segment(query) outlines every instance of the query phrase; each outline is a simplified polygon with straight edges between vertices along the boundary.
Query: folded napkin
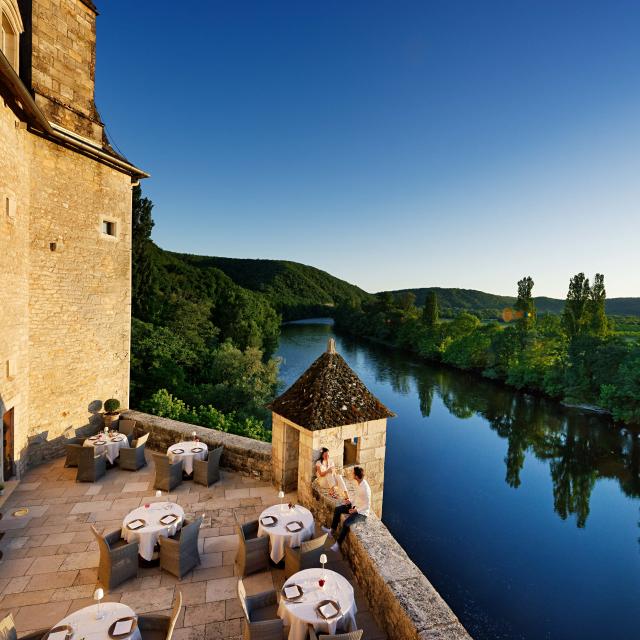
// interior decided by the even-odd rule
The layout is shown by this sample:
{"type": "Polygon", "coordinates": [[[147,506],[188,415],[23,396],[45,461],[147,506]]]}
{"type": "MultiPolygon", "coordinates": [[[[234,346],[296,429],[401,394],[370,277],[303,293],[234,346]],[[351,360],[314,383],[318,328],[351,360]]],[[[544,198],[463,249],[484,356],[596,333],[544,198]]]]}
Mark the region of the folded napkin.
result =
{"type": "Polygon", "coordinates": [[[261,519],[261,523],[265,526],[270,526],[274,525],[277,521],[278,520],[274,517],[270,516],[266,516],[261,519]]]}
{"type": "Polygon", "coordinates": [[[284,585],[284,594],[287,599],[295,599],[299,598],[303,595],[303,591],[299,585],[293,584],[295,585],[284,585]]]}
{"type": "Polygon", "coordinates": [[[172,449],[171,452],[172,453],[180,454],[185,452],[184,451],[184,450],[180,448],[176,449],[172,449]]]}
{"type": "Polygon", "coordinates": [[[198,453],[204,450],[202,447],[194,447],[196,448],[192,448],[192,452],[198,453]]]}
{"type": "Polygon", "coordinates": [[[319,606],[318,610],[323,617],[327,619],[337,616],[340,612],[339,607],[333,601],[329,601],[319,606]]]}
{"type": "Polygon", "coordinates": [[[303,529],[303,524],[299,521],[292,521],[286,525],[286,529],[290,532],[294,533],[299,531],[303,529]]]}
{"type": "Polygon", "coordinates": [[[54,631],[50,632],[48,636],[49,640],[65,640],[67,637],[68,632],[66,630],[62,630],[60,631],[54,631]]]}
{"type": "Polygon", "coordinates": [[[135,520],[127,524],[129,529],[134,530],[138,529],[145,526],[145,523],[141,520],[135,520]]]}
{"type": "Polygon", "coordinates": [[[176,521],[179,517],[174,514],[168,514],[160,518],[160,522],[165,525],[170,524],[176,521]]]}
{"type": "Polygon", "coordinates": [[[127,619],[120,620],[116,622],[113,632],[114,635],[122,635],[130,632],[132,627],[133,622],[133,618],[125,618],[127,619]]]}

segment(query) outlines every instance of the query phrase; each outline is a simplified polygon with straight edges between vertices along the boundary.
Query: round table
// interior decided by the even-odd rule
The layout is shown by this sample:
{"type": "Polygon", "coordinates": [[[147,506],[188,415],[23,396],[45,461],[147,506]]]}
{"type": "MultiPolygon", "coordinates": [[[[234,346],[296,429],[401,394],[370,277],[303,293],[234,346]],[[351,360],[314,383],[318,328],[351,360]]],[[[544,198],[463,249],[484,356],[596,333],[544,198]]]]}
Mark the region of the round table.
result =
{"type": "Polygon", "coordinates": [[[147,508],[143,506],[133,510],[124,518],[121,533],[122,538],[128,542],[139,541],[139,555],[147,561],[153,560],[154,549],[160,536],[169,537],[174,535],[181,527],[184,520],[184,511],[180,505],[172,502],[154,502],[147,508]],[[178,516],[177,520],[169,524],[162,524],[161,519],[170,514],[178,516]],[[137,520],[144,520],[146,524],[138,529],[132,529],[127,526],[137,520]]]}
{"type": "MultiPolygon", "coordinates": [[[[134,611],[126,605],[118,602],[102,602],[100,607],[103,618],[97,620],[98,605],[92,605],[74,612],[62,620],[55,626],[70,625],[73,630],[73,637],[88,640],[111,640],[108,634],[109,627],[117,620],[128,617],[138,618],[134,611]]],[[[141,635],[137,626],[129,636],[122,636],[121,640],[141,640],[141,635]]]]}
{"type": "Polygon", "coordinates": [[[296,505],[290,510],[287,504],[281,505],[277,504],[267,508],[260,514],[259,521],[258,536],[269,536],[271,549],[270,556],[274,563],[279,563],[285,556],[285,546],[294,547],[300,546],[301,543],[313,537],[315,532],[315,527],[312,512],[300,505],[296,505]],[[291,532],[285,527],[290,523],[296,521],[302,522],[303,528],[296,532],[291,532]],[[263,519],[270,516],[277,518],[277,524],[269,527],[262,524],[263,519]]]}
{"type": "Polygon", "coordinates": [[[208,455],[207,445],[201,442],[191,441],[183,441],[170,446],[166,452],[172,463],[179,459],[182,461],[184,472],[188,475],[193,474],[193,462],[194,458],[200,460],[205,460],[208,455]],[[195,452],[194,449],[201,449],[195,452]]]}
{"type": "Polygon", "coordinates": [[[119,450],[124,447],[130,447],[129,442],[125,434],[115,433],[105,437],[104,434],[99,434],[85,440],[83,446],[93,446],[98,454],[105,452],[108,460],[112,465],[119,456],[119,450]]]}
{"type": "Polygon", "coordinates": [[[308,625],[312,625],[317,633],[334,635],[339,627],[345,631],[356,630],[355,615],[357,611],[353,587],[343,576],[331,570],[319,568],[301,570],[285,581],[285,586],[296,584],[302,587],[303,593],[302,601],[296,602],[290,602],[281,596],[277,615],[283,620],[284,624],[290,626],[289,640],[304,640],[307,636],[308,625]],[[330,620],[326,620],[316,612],[316,608],[322,600],[332,600],[339,603],[341,614],[330,620]],[[322,589],[318,582],[324,575],[326,582],[322,589]]]}

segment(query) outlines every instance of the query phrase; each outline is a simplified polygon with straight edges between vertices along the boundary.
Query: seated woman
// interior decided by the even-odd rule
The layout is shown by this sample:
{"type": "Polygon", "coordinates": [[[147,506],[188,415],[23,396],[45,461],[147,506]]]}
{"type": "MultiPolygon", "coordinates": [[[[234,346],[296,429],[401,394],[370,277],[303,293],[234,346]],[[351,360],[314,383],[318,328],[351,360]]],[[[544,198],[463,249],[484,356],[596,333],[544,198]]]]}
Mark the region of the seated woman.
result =
{"type": "Polygon", "coordinates": [[[316,463],[316,473],[318,480],[318,484],[320,487],[329,489],[329,494],[333,497],[337,497],[336,487],[337,483],[335,467],[334,463],[329,459],[329,450],[323,446],[320,457],[316,463]]]}

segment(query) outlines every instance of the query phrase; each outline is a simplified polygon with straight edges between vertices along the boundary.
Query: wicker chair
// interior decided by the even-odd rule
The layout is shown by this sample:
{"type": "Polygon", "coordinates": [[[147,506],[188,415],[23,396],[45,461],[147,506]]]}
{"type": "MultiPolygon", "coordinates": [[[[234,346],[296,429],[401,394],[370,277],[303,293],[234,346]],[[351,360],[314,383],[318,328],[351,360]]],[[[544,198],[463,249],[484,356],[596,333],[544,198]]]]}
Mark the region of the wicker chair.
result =
{"type": "Polygon", "coordinates": [[[145,445],[148,438],[149,434],[147,433],[137,439],[130,448],[122,448],[119,452],[119,465],[121,469],[136,471],[146,465],[145,450],[145,445]]]}
{"type": "Polygon", "coordinates": [[[138,628],[141,634],[142,640],[171,640],[182,605],[182,593],[178,591],[175,600],[171,616],[159,615],[142,615],[138,616],[138,628]]]}
{"type": "Polygon", "coordinates": [[[155,477],[154,488],[169,492],[176,487],[182,482],[182,461],[178,460],[172,464],[167,454],[153,453],[155,468],[155,477]]]}
{"type": "Polygon", "coordinates": [[[238,580],[238,594],[245,616],[243,635],[243,640],[283,640],[283,622],[277,615],[278,608],[276,591],[272,590],[251,596],[247,596],[245,587],[242,578],[238,580]]]}
{"type": "MultiPolygon", "coordinates": [[[[12,614],[9,614],[0,621],[0,640],[18,640],[17,636],[17,632],[12,614]]],[[[35,631],[21,637],[20,640],[39,640],[50,631],[50,628],[35,631]]]]}
{"type": "Polygon", "coordinates": [[[66,458],[64,466],[67,467],[78,467],[78,452],[83,446],[83,439],[78,437],[74,438],[68,439],[65,445],[66,451],[66,458]]]}
{"type": "Polygon", "coordinates": [[[235,562],[237,573],[240,577],[244,577],[253,573],[269,569],[269,537],[258,537],[258,529],[259,525],[257,520],[241,525],[236,522],[236,530],[238,534],[239,544],[235,562]]]}
{"type": "Polygon", "coordinates": [[[302,542],[300,548],[285,547],[285,575],[287,578],[301,570],[318,566],[320,562],[320,557],[323,553],[328,534],[324,534],[309,541],[302,542]]]}
{"type": "Polygon", "coordinates": [[[135,437],[136,427],[136,421],[129,419],[119,419],[118,424],[118,431],[123,434],[126,435],[129,441],[130,445],[133,441],[135,437]]]}
{"type": "Polygon", "coordinates": [[[76,478],[76,482],[94,482],[106,474],[106,458],[104,454],[96,454],[94,447],[81,447],[78,451],[78,469],[76,478]]]}
{"type": "Polygon", "coordinates": [[[309,640],[361,640],[363,634],[363,630],[359,630],[331,635],[323,634],[317,635],[313,627],[309,625],[309,640]]]}
{"type": "Polygon", "coordinates": [[[220,473],[219,469],[221,456],[224,451],[222,446],[208,452],[208,459],[203,461],[194,459],[193,463],[194,473],[193,479],[195,483],[199,483],[207,487],[219,481],[220,477],[220,473]]]}
{"type": "Polygon", "coordinates": [[[198,550],[198,539],[199,533],[202,523],[202,517],[198,517],[195,521],[187,523],[186,520],[179,532],[173,537],[160,537],[158,540],[160,547],[160,567],[180,579],[187,573],[201,562],[198,550]]]}
{"type": "Polygon", "coordinates": [[[139,545],[137,541],[129,543],[121,539],[121,532],[117,530],[102,536],[92,524],[91,529],[98,542],[100,553],[100,560],[98,570],[98,580],[104,588],[109,590],[114,588],[123,582],[138,575],[138,559],[139,545]]]}

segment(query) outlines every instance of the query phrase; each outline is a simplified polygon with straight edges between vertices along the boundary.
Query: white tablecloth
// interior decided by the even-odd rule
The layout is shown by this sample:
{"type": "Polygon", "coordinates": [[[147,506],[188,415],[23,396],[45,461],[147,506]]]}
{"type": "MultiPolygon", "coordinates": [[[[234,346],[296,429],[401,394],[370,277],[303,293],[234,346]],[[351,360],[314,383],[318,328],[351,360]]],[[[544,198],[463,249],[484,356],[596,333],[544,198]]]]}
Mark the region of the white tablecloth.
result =
{"type": "Polygon", "coordinates": [[[183,462],[183,471],[189,475],[193,474],[193,462],[194,458],[200,460],[205,460],[209,454],[206,443],[191,441],[183,441],[168,447],[167,454],[172,463],[179,459],[183,462]],[[183,453],[177,453],[175,449],[181,449],[183,453]],[[201,451],[194,452],[193,449],[201,449],[201,451]]]}
{"type": "Polygon", "coordinates": [[[301,602],[288,602],[285,598],[281,597],[277,615],[283,620],[285,625],[290,625],[289,640],[304,640],[307,636],[307,628],[310,623],[317,632],[331,635],[335,634],[338,628],[347,631],[356,629],[355,615],[357,611],[353,588],[349,582],[341,575],[328,569],[323,572],[322,568],[314,568],[301,571],[293,575],[286,581],[285,585],[297,584],[302,587],[304,594],[301,602]],[[322,600],[332,600],[340,604],[341,613],[338,617],[331,620],[325,620],[316,612],[316,608],[322,600]],[[318,582],[324,575],[326,579],[325,587],[321,589],[318,582]]]}
{"type": "Polygon", "coordinates": [[[166,537],[173,536],[181,527],[184,520],[184,511],[180,505],[172,502],[156,502],[150,504],[149,509],[143,506],[133,510],[124,518],[121,533],[122,538],[128,542],[139,541],[139,555],[146,560],[152,560],[155,546],[159,537],[166,537]],[[168,526],[161,523],[160,519],[169,514],[179,515],[178,520],[168,526]],[[127,524],[140,518],[146,522],[145,526],[135,530],[129,529],[127,524]]]}
{"type": "Polygon", "coordinates": [[[298,547],[303,542],[313,537],[315,532],[314,519],[310,511],[301,505],[296,505],[290,510],[287,503],[282,506],[278,504],[267,508],[260,514],[258,536],[269,536],[271,550],[270,555],[272,560],[277,563],[283,559],[285,554],[285,546],[298,547]],[[293,533],[288,531],[285,526],[292,521],[300,521],[303,525],[303,530],[293,533]],[[277,525],[270,527],[266,527],[261,524],[262,519],[268,516],[273,516],[277,518],[277,525]]]}
{"type": "Polygon", "coordinates": [[[117,433],[106,438],[103,434],[100,439],[96,440],[86,439],[83,444],[85,446],[93,446],[98,454],[105,452],[107,458],[112,465],[119,456],[119,451],[121,448],[130,446],[126,435],[117,433]]]}
{"type": "MultiPolygon", "coordinates": [[[[89,640],[111,640],[107,630],[117,620],[130,616],[137,617],[134,611],[124,604],[116,602],[103,602],[100,607],[103,616],[101,620],[96,620],[98,605],[92,605],[74,612],[59,622],[54,626],[69,625],[74,629],[73,638],[89,640]]],[[[140,632],[137,627],[130,635],[121,640],[141,640],[140,632]]]]}

